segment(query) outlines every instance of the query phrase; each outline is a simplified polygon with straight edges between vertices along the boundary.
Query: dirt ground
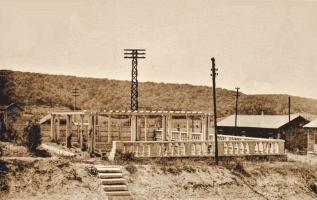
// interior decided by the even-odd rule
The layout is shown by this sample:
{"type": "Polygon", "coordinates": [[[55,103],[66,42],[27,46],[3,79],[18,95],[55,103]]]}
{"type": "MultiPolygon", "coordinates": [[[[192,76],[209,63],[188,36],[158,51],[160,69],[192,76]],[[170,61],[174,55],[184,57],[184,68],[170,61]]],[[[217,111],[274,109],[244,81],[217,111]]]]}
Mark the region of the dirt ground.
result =
{"type": "MultiPolygon", "coordinates": [[[[317,182],[317,156],[297,156],[289,153],[289,161],[285,162],[279,161],[246,161],[242,160],[233,162],[223,161],[217,167],[207,160],[165,160],[121,162],[124,175],[128,183],[129,190],[137,200],[158,199],[200,199],[293,199],[317,199],[316,195],[311,188],[312,183],[317,182]]],[[[97,158],[93,159],[82,155],[74,157],[63,157],[56,155],[45,158],[34,157],[23,147],[5,143],[4,156],[0,160],[1,184],[5,183],[8,187],[6,191],[0,192],[0,199],[25,199],[29,200],[45,199],[54,200],[69,199],[73,200],[88,199],[106,199],[104,192],[100,189],[98,179],[88,171],[95,164],[110,163],[97,158]]]]}
{"type": "Polygon", "coordinates": [[[242,163],[243,169],[229,169],[232,167],[227,167],[221,166],[217,167],[211,166],[198,166],[192,163],[194,165],[171,166],[136,165],[137,171],[128,177],[130,190],[136,199],[222,199],[302,199],[316,199],[317,197],[310,189],[310,182],[316,180],[316,170],[300,164],[294,164],[292,167],[289,162],[279,163],[242,163]]]}

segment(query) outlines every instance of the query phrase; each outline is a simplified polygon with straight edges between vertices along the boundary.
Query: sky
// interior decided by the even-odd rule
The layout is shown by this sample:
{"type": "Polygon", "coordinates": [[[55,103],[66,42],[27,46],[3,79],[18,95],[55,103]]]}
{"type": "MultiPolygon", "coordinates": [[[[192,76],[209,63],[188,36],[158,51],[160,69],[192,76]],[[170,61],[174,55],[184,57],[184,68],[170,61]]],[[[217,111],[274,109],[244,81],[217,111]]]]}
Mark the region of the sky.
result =
{"type": "Polygon", "coordinates": [[[211,57],[215,57],[218,70],[217,87],[232,89],[239,86],[243,93],[251,94],[284,93],[313,98],[317,98],[317,1],[237,1],[186,0],[55,0],[0,0],[0,69],[59,74],[126,80],[131,80],[131,61],[123,59],[123,48],[146,48],[146,60],[139,60],[139,81],[145,81],[175,83],[185,83],[211,86],[210,70],[211,66],[211,57]]]}

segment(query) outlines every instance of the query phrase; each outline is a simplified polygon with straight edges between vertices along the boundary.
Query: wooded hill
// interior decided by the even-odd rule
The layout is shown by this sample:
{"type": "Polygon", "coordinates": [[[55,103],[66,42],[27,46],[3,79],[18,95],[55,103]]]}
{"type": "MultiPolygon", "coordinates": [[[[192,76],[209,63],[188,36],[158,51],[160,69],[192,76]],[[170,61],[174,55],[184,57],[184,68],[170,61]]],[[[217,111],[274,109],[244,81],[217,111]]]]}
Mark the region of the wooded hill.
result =
{"type": "MultiPolygon", "coordinates": [[[[71,95],[71,89],[76,86],[80,92],[77,105],[79,109],[93,110],[128,110],[130,107],[130,81],[125,81],[91,78],[85,78],[72,76],[56,75],[0,70],[2,76],[0,84],[1,93],[0,104],[6,104],[9,102],[17,102],[24,106],[58,108],[73,108],[73,98],[71,95]]],[[[197,86],[186,84],[173,84],[161,83],[145,82],[139,84],[139,105],[140,109],[164,110],[186,110],[211,111],[211,88],[206,86],[197,86]]],[[[267,95],[253,95],[241,94],[239,106],[239,112],[242,114],[260,114],[262,110],[266,114],[286,114],[288,111],[288,95],[277,94],[267,95]]],[[[219,88],[217,88],[217,97],[219,116],[223,117],[234,113],[235,101],[235,91],[219,88]]],[[[292,96],[292,113],[304,113],[317,114],[317,100],[292,96]]]]}

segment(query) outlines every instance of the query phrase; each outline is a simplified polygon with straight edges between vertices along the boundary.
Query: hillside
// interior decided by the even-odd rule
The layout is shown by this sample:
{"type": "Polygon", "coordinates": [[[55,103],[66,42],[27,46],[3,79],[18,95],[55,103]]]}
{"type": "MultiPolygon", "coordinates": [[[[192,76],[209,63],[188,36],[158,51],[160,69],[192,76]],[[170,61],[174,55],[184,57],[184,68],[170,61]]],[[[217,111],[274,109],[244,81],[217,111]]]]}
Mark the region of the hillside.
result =
{"type": "MultiPolygon", "coordinates": [[[[43,74],[1,70],[2,77],[0,85],[1,89],[1,94],[0,103],[17,102],[36,111],[38,108],[55,109],[72,108],[73,104],[73,98],[70,92],[73,87],[79,88],[80,94],[78,98],[78,108],[87,110],[94,109],[121,110],[130,108],[130,81],[125,81],[91,78],[86,78],[71,76],[43,74]]],[[[206,86],[197,86],[186,84],[171,84],[146,82],[139,84],[139,102],[140,109],[189,110],[194,110],[211,111],[211,88],[206,86]]],[[[287,95],[274,94],[270,95],[252,95],[242,94],[240,100],[239,106],[240,113],[247,114],[260,114],[262,110],[267,114],[287,114],[287,95]]],[[[225,116],[234,113],[235,99],[235,92],[227,89],[217,88],[218,108],[220,116],[225,116]]],[[[292,99],[292,112],[299,112],[304,113],[317,114],[317,100],[293,96],[292,99]]]]}

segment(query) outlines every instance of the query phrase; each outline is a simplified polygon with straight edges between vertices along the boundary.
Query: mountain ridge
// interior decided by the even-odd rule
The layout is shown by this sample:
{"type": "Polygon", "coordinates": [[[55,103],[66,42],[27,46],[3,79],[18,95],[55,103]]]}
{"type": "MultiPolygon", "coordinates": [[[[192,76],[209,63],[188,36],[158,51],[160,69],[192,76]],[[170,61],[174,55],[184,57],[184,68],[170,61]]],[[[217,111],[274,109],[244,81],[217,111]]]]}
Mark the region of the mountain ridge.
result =
{"type": "MultiPolygon", "coordinates": [[[[23,72],[8,70],[0,70],[3,78],[1,80],[1,103],[4,104],[13,101],[25,106],[57,108],[63,107],[71,109],[73,106],[73,98],[71,95],[71,89],[76,86],[79,90],[80,95],[78,98],[78,108],[88,110],[92,109],[101,110],[128,110],[130,106],[130,81],[102,78],[80,77],[69,75],[56,75],[28,72],[23,72]]],[[[189,110],[212,111],[211,87],[187,84],[169,83],[157,83],[148,81],[139,83],[139,101],[140,109],[163,110],[189,110]]],[[[263,111],[266,114],[288,114],[288,94],[248,94],[240,93],[239,104],[239,114],[259,114],[263,111]]],[[[217,107],[220,117],[226,116],[234,113],[235,103],[235,91],[222,88],[217,88],[217,107]]],[[[310,98],[296,96],[292,96],[292,113],[304,113],[317,114],[317,100],[310,98]]]]}

